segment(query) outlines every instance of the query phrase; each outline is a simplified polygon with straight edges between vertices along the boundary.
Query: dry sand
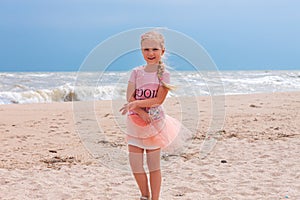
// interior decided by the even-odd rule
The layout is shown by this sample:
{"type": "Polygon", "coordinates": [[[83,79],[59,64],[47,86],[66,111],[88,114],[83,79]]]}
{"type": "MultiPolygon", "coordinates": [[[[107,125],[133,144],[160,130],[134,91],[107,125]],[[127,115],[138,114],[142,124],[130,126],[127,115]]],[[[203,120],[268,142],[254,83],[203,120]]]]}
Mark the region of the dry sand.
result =
{"type": "MultiPolygon", "coordinates": [[[[268,199],[272,200],[287,199],[300,200],[300,164],[299,160],[300,150],[300,92],[286,93],[261,94],[226,96],[225,110],[226,114],[224,124],[211,140],[217,142],[213,149],[206,157],[200,158],[200,148],[211,125],[212,113],[212,104],[209,97],[199,97],[196,102],[200,109],[195,109],[193,98],[181,99],[168,99],[165,106],[168,113],[177,118],[183,117],[183,123],[195,133],[194,137],[188,149],[180,155],[171,155],[162,159],[163,182],[161,196],[162,200],[214,199],[218,200],[241,199],[268,199]]],[[[95,103],[91,102],[9,105],[0,105],[0,199],[95,199],[108,200],[112,199],[133,200],[138,199],[139,193],[134,180],[126,165],[126,145],[123,139],[124,129],[123,118],[116,113],[122,102],[100,101],[95,103]]]]}

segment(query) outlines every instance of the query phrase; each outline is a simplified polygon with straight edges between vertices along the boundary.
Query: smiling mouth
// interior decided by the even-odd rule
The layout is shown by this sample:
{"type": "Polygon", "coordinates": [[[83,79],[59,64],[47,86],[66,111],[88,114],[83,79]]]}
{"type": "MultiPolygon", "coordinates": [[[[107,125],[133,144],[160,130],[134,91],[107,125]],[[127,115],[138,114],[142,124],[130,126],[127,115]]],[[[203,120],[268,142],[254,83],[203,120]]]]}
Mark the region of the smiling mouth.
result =
{"type": "Polygon", "coordinates": [[[152,58],[147,58],[150,60],[154,60],[156,58],[154,57],[152,58]]]}

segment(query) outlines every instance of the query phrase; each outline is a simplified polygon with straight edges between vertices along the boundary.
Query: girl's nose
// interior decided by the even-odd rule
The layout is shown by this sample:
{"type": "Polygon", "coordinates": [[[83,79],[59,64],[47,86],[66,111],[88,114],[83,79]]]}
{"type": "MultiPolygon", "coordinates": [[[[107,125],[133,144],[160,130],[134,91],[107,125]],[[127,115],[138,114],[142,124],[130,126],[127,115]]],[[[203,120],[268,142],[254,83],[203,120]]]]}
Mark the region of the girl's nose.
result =
{"type": "Polygon", "coordinates": [[[153,54],[155,52],[153,50],[149,50],[149,54],[153,54]]]}

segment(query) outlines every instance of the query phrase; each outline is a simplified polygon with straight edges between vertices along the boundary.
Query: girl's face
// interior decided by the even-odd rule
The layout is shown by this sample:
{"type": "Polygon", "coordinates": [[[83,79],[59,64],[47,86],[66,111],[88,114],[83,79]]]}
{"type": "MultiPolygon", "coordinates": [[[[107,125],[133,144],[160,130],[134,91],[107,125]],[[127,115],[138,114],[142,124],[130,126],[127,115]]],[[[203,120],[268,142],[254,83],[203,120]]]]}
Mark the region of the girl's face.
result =
{"type": "Polygon", "coordinates": [[[155,40],[149,39],[147,39],[143,41],[141,45],[142,51],[143,56],[147,64],[158,64],[161,59],[162,55],[163,55],[165,50],[163,49],[162,48],[160,44],[155,40]]]}

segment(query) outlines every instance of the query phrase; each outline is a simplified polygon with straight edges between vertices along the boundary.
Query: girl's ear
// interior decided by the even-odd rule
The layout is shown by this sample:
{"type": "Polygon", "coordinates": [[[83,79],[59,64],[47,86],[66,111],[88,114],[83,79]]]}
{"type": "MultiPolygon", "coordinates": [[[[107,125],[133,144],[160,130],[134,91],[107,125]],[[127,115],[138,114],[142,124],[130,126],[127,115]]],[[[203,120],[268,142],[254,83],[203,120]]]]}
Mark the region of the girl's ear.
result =
{"type": "Polygon", "coordinates": [[[163,56],[165,52],[165,49],[162,49],[161,57],[162,56],[163,56]]]}

